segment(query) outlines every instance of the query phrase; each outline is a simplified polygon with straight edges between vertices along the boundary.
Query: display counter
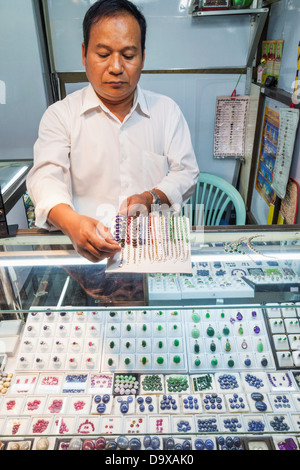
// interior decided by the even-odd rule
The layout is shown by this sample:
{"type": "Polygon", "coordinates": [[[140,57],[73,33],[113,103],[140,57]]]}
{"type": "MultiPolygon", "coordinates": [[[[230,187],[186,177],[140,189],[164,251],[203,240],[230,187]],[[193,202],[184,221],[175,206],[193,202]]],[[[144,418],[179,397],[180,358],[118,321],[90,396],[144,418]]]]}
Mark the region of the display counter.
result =
{"type": "Polygon", "coordinates": [[[297,227],[284,227],[280,230],[267,227],[218,227],[204,230],[192,230],[190,234],[192,269],[190,274],[126,274],[106,272],[106,263],[92,264],[75,253],[68,238],[58,233],[50,233],[40,230],[20,231],[15,239],[0,240],[1,305],[0,346],[2,379],[0,401],[0,438],[2,448],[97,449],[162,449],[166,450],[245,449],[300,449],[300,242],[297,227]]]}

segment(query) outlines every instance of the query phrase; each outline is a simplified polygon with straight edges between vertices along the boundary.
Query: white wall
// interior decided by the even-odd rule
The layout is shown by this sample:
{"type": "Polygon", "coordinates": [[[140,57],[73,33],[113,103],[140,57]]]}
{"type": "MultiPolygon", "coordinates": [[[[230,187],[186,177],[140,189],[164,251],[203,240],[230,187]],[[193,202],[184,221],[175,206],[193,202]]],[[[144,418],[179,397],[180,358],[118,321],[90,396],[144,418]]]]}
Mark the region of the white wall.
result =
{"type": "Polygon", "coordinates": [[[0,160],[33,159],[33,145],[37,137],[39,120],[47,105],[37,38],[31,0],[0,0],[0,124],[0,160]]]}

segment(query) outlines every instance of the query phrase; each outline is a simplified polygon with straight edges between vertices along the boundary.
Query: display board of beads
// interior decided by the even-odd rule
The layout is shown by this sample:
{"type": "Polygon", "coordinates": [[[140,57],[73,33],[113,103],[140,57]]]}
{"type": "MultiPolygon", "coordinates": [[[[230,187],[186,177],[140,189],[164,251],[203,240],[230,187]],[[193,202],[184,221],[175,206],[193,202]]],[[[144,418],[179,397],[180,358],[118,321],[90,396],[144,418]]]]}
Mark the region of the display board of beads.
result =
{"type": "Polygon", "coordinates": [[[139,216],[129,217],[121,215],[117,215],[113,222],[112,229],[115,240],[117,240],[121,247],[121,251],[112,258],[108,260],[107,267],[107,271],[111,272],[150,273],[191,273],[192,267],[191,259],[189,219],[184,216],[180,216],[167,214],[152,213],[147,216],[140,214],[139,216]]]}

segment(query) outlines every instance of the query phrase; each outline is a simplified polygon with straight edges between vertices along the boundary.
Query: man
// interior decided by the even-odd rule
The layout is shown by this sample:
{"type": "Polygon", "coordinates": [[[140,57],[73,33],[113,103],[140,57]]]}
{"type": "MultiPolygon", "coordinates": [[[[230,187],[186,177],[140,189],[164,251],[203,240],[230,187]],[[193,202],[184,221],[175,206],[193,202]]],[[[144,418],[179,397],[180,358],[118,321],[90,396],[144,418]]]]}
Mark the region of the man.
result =
{"type": "Polygon", "coordinates": [[[111,207],[117,212],[131,214],[144,209],[149,212],[153,203],[159,203],[170,206],[182,204],[192,194],[198,175],[198,168],[193,150],[187,125],[177,105],[169,98],[141,90],[138,83],[145,59],[146,20],[136,6],[127,0],[100,0],[92,5],[86,14],[83,22],[84,40],[82,47],[82,59],[90,85],[49,107],[42,119],[39,131],[39,137],[35,145],[34,166],[27,179],[27,187],[36,209],[36,224],[41,227],[54,226],[70,237],[75,248],[81,255],[94,262],[113,255],[121,249],[106,228],[108,214],[112,214],[111,207]]]}

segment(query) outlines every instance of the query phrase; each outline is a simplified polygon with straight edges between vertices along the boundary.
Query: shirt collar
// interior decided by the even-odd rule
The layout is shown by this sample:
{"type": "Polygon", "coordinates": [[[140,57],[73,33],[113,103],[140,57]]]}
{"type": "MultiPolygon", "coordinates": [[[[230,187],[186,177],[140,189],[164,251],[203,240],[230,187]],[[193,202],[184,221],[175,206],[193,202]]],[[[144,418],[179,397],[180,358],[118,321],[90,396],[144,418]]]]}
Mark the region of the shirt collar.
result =
{"type": "MultiPolygon", "coordinates": [[[[81,114],[83,114],[87,111],[100,107],[103,111],[108,112],[107,108],[101,101],[98,97],[93,88],[91,84],[89,84],[86,89],[84,96],[81,110],[81,114]]],[[[142,113],[149,117],[150,115],[148,107],[143,91],[138,84],[135,93],[133,105],[130,114],[138,107],[139,107],[142,113]]]]}

